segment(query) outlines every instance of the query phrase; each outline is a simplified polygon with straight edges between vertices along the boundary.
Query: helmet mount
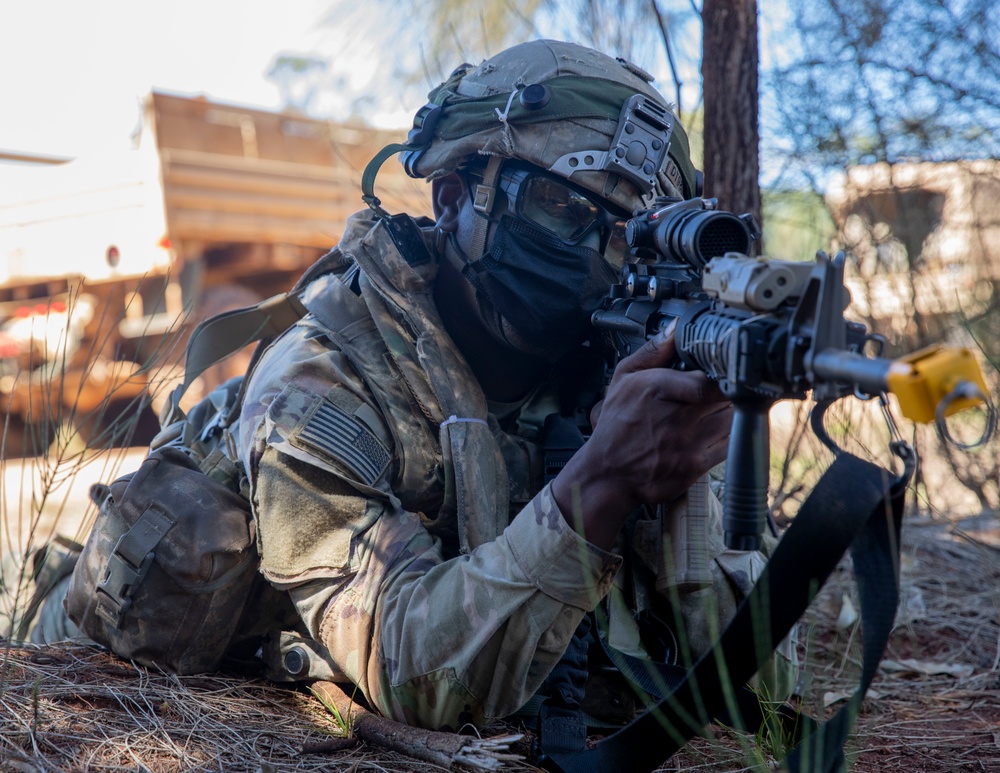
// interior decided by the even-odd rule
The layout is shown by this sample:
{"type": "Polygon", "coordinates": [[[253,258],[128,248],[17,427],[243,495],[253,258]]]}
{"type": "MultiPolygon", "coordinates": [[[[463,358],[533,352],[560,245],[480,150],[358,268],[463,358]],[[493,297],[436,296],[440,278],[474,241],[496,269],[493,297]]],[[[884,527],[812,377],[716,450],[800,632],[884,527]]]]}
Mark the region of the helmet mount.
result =
{"type": "Polygon", "coordinates": [[[651,193],[656,185],[656,174],[662,169],[670,147],[670,140],[674,124],[673,116],[667,109],[645,95],[635,93],[623,106],[616,131],[610,148],[604,151],[597,149],[570,152],[560,157],[548,170],[570,178],[575,172],[591,170],[612,171],[632,181],[645,194],[651,193]]]}

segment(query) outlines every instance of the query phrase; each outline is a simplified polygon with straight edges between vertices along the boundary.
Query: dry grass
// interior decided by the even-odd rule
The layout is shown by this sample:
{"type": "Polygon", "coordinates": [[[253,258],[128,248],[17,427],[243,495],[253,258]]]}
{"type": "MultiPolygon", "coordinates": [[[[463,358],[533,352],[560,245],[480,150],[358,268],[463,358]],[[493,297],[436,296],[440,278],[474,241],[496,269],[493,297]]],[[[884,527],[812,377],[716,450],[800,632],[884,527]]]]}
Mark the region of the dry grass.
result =
{"type": "MultiPolygon", "coordinates": [[[[342,731],[317,700],[305,692],[232,677],[178,677],[153,673],[94,649],[72,645],[12,648],[0,654],[0,768],[20,773],[58,771],[248,771],[432,771],[440,768],[364,746],[327,753],[302,753],[302,749],[320,749],[342,731]]],[[[855,772],[1000,770],[1000,519],[993,517],[951,523],[927,519],[906,524],[902,579],[906,599],[882,669],[866,702],[850,752],[855,772]],[[954,673],[922,673],[951,669],[954,673]]],[[[812,714],[834,711],[838,694],[854,689],[860,662],[858,624],[836,625],[846,599],[853,599],[847,566],[828,584],[808,618],[802,653],[807,659],[803,704],[812,714]]],[[[766,767],[770,754],[715,726],[673,758],[660,770],[742,771],[766,767]]],[[[530,770],[530,766],[516,764],[504,770],[530,770]]]]}
{"type": "Polygon", "coordinates": [[[10,650],[5,656],[0,707],[4,715],[0,733],[0,757],[11,770],[105,771],[120,770],[180,771],[255,771],[268,764],[281,764],[273,770],[320,770],[325,760],[311,764],[297,753],[300,746],[333,733],[335,725],[302,695],[256,683],[216,677],[181,678],[147,672],[92,648],[68,644],[42,647],[28,646],[10,650]]]}
{"type": "Polygon", "coordinates": [[[291,771],[432,771],[440,768],[361,746],[331,755],[320,751],[343,732],[318,701],[306,693],[260,682],[221,676],[180,677],[148,672],[93,648],[70,644],[13,647],[4,653],[0,697],[0,769],[22,773],[49,771],[150,771],[160,773],[179,771],[214,771],[260,773],[291,771]]]}
{"type": "MultiPolygon", "coordinates": [[[[973,519],[946,526],[934,521],[909,528],[903,570],[906,599],[900,614],[901,624],[894,633],[883,666],[866,703],[854,749],[856,772],[892,770],[911,771],[1000,770],[1000,521],[996,517],[973,519]]],[[[844,645],[850,637],[841,633],[826,644],[823,660],[829,665],[815,676],[819,685],[828,677],[832,686],[847,681],[858,661],[854,641],[846,651],[844,645]]]]}

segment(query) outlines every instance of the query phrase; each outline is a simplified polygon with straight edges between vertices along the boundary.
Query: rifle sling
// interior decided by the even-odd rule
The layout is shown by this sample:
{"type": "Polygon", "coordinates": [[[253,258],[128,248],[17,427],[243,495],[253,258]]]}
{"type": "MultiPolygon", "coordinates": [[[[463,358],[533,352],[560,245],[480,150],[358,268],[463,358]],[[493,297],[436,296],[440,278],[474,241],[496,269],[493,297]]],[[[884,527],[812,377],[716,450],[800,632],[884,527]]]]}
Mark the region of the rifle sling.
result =
{"type": "Polygon", "coordinates": [[[540,762],[549,770],[564,773],[586,773],[611,770],[650,771],[669,758],[714,717],[726,710],[730,716],[740,716],[738,692],[732,685],[744,685],[770,657],[775,647],[791,630],[850,546],[861,599],[864,648],[861,682],[852,699],[829,721],[816,727],[789,755],[784,763],[792,773],[832,773],[845,769],[843,746],[889,639],[898,601],[899,538],[908,473],[894,479],[884,469],[847,454],[839,455],[806,500],[758,581],[712,649],[681,677],[669,694],[628,725],[590,749],[572,752],[551,751],[540,762]]]}
{"type": "MultiPolygon", "coordinates": [[[[648,695],[652,701],[662,700],[683,681],[688,670],[683,666],[658,662],[628,654],[616,648],[608,642],[605,632],[606,626],[600,615],[595,611],[596,638],[608,660],[632,685],[648,695]]],[[[732,712],[730,706],[723,707],[715,716],[715,720],[722,725],[745,730],[763,727],[767,721],[761,696],[744,686],[733,693],[736,711],[732,712]]],[[[772,704],[767,707],[773,719],[781,724],[781,731],[792,745],[797,744],[806,734],[814,731],[816,723],[812,718],[798,713],[786,703],[772,704]]]]}
{"type": "MultiPolygon", "coordinates": [[[[199,323],[193,330],[186,346],[183,382],[174,388],[160,413],[160,423],[163,428],[185,417],[179,403],[193,382],[210,367],[232,355],[250,343],[267,343],[295,324],[324,299],[316,299],[308,308],[303,299],[309,283],[341,266],[343,259],[338,250],[334,249],[316,261],[303,275],[289,292],[283,292],[252,305],[222,312],[199,323]]],[[[227,424],[237,417],[249,377],[262,352],[263,346],[257,346],[233,404],[237,416],[226,416],[227,424]]],[[[354,275],[349,268],[344,277],[350,277],[354,275]]]]}

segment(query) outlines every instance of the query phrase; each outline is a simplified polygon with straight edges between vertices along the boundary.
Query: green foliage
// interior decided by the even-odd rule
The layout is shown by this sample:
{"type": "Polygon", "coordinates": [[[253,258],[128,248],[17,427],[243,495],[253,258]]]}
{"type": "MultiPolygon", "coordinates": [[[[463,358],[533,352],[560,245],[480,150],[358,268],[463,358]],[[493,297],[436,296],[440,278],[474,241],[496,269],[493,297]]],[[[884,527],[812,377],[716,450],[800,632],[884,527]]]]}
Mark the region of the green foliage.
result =
{"type": "Polygon", "coordinates": [[[681,119],[688,136],[691,160],[696,169],[704,169],[704,105],[700,104],[694,109],[685,113],[681,119]]]}
{"type": "Polygon", "coordinates": [[[321,70],[325,69],[327,65],[325,61],[317,58],[303,55],[288,55],[278,55],[268,72],[268,77],[273,77],[284,71],[290,71],[297,74],[301,74],[316,70],[321,70]]]}
{"type": "Polygon", "coordinates": [[[282,101],[285,106],[307,113],[311,110],[318,93],[327,85],[327,79],[329,63],[325,60],[314,56],[291,54],[282,54],[275,57],[267,73],[267,77],[277,85],[282,101]]]}
{"type": "Polygon", "coordinates": [[[410,11],[426,20],[429,34],[427,52],[435,62],[454,52],[468,62],[494,53],[513,42],[538,33],[534,19],[542,6],[547,4],[542,0],[524,0],[515,7],[507,0],[481,0],[472,6],[464,0],[418,0],[407,4],[410,11]]]}
{"type": "Polygon", "coordinates": [[[763,254],[771,258],[785,260],[812,260],[817,250],[828,250],[836,231],[832,218],[821,196],[813,190],[766,190],[762,192],[763,226],[763,254]]]}
{"type": "Polygon", "coordinates": [[[347,737],[351,736],[354,719],[354,698],[357,692],[356,686],[351,698],[352,702],[348,707],[346,713],[342,712],[330,695],[322,690],[316,689],[309,687],[309,691],[314,697],[318,699],[323,706],[333,718],[338,734],[347,737]]]}
{"type": "MultiPolygon", "coordinates": [[[[552,38],[579,43],[631,60],[657,77],[656,84],[668,100],[680,103],[680,83],[697,84],[700,55],[700,20],[691,3],[680,1],[653,3],[646,0],[622,0],[598,2],[594,0],[526,0],[518,4],[508,0],[484,0],[474,3],[463,0],[376,0],[375,5],[384,19],[396,29],[395,51],[385,53],[384,65],[397,64],[396,80],[420,81],[427,89],[442,81],[461,62],[476,63],[513,44],[536,38],[552,38]],[[393,19],[405,19],[405,23],[393,24],[393,19]]],[[[323,24],[339,26],[352,11],[349,0],[336,0],[323,24]]]]}

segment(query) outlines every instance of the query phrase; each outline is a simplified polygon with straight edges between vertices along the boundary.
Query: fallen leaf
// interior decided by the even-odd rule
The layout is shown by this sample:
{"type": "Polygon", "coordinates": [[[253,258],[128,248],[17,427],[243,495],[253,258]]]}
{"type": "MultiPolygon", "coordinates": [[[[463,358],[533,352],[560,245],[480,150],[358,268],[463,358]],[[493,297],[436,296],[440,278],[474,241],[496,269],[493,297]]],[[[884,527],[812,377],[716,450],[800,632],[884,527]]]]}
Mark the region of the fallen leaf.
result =
{"type": "Polygon", "coordinates": [[[858,619],[858,614],[849,596],[845,594],[842,599],[842,604],[838,618],[835,625],[838,630],[846,630],[852,626],[858,619]]]}
{"type": "Polygon", "coordinates": [[[964,678],[971,676],[975,667],[965,664],[932,662],[913,659],[905,659],[900,661],[886,660],[881,663],[882,669],[886,671],[905,672],[927,675],[946,675],[964,678]]]}
{"type": "Polygon", "coordinates": [[[904,583],[896,616],[893,624],[894,628],[912,623],[925,618],[927,614],[926,604],[924,600],[922,592],[919,587],[912,585],[908,586],[904,583]]]}

